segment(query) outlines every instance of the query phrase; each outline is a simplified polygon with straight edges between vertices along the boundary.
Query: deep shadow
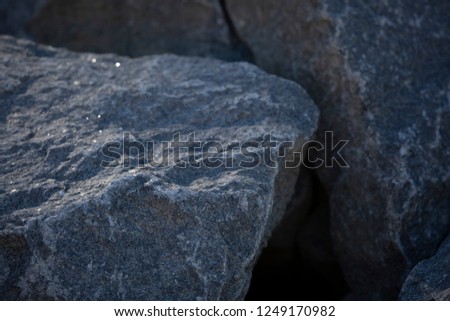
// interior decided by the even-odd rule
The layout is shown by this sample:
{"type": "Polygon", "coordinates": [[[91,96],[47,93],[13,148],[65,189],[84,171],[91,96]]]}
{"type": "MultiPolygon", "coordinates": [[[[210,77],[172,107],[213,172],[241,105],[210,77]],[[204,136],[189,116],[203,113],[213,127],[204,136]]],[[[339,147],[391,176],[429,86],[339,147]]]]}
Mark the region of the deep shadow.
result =
{"type": "MultiPolygon", "coordinates": [[[[349,290],[332,246],[329,228],[330,222],[328,197],[315,172],[309,171],[310,186],[306,186],[312,190],[309,200],[300,201],[293,199],[296,204],[295,208],[290,211],[275,230],[267,246],[263,251],[254,269],[250,287],[245,300],[342,300],[349,290]],[[296,222],[294,237],[285,242],[294,221],[296,222]],[[293,220],[292,215],[296,215],[298,219],[293,220]]],[[[299,177],[298,184],[305,185],[304,174],[299,177]]],[[[305,197],[299,195],[297,185],[297,192],[295,197],[305,197]]]]}
{"type": "Polygon", "coordinates": [[[219,0],[222,11],[223,16],[228,28],[231,45],[234,51],[238,53],[241,59],[240,60],[246,61],[250,63],[255,63],[254,55],[247,43],[240,37],[232,20],[229,13],[225,0],[219,0]]]}

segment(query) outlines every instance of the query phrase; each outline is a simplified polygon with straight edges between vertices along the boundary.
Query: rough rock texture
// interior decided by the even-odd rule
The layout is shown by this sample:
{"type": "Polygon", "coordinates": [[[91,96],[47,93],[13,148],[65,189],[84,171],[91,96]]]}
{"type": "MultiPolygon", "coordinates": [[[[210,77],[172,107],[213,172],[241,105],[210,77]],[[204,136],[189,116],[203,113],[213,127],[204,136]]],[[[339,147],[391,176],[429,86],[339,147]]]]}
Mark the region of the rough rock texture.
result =
{"type": "Polygon", "coordinates": [[[244,1],[226,0],[228,11],[240,37],[247,42],[254,55],[256,64],[270,72],[295,80],[304,86],[322,110],[318,133],[328,130],[334,131],[336,139],[350,139],[350,143],[342,151],[350,168],[341,170],[337,168],[320,170],[319,174],[331,194],[331,223],[333,242],[350,285],[360,298],[396,298],[406,275],[416,263],[432,255],[450,230],[450,168],[447,160],[450,155],[450,121],[449,92],[450,54],[448,20],[449,2],[425,0],[411,2],[405,0],[352,2],[341,0],[309,0],[287,1],[255,0],[244,1]]]}
{"type": "Polygon", "coordinates": [[[16,35],[27,35],[39,42],[59,47],[66,47],[72,50],[102,53],[113,53],[135,57],[150,54],[173,53],[177,54],[216,57],[226,60],[239,60],[248,53],[244,49],[231,34],[219,0],[198,0],[194,1],[184,0],[84,0],[71,1],[61,0],[42,0],[38,1],[18,0],[11,6],[11,1],[0,0],[0,8],[7,18],[0,26],[1,33],[16,35]]]}
{"type": "Polygon", "coordinates": [[[450,300],[450,237],[448,237],[440,247],[434,256],[417,264],[406,279],[404,284],[400,293],[400,300],[450,300]]]}
{"type": "MultiPolygon", "coordinates": [[[[2,36],[0,40],[0,150],[1,174],[0,191],[0,294],[1,299],[144,299],[148,300],[187,299],[242,299],[247,290],[253,265],[272,229],[281,218],[294,189],[299,169],[272,168],[261,164],[253,168],[240,168],[236,162],[244,158],[239,153],[223,158],[235,161],[232,167],[200,168],[139,164],[143,154],[134,152],[110,164],[118,166],[102,167],[101,161],[111,161],[101,153],[104,142],[125,142],[123,146],[136,146],[136,142],[155,141],[153,152],[160,159],[167,147],[159,148],[161,141],[170,141],[175,133],[180,132],[182,142],[194,130],[198,141],[214,140],[224,143],[247,140],[260,141],[265,133],[272,132],[272,140],[295,142],[294,152],[312,135],[317,125],[318,111],[303,89],[293,82],[272,76],[247,63],[228,63],[202,58],[185,58],[168,55],[132,59],[110,55],[79,54],[2,36]]],[[[262,148],[254,150],[261,155],[262,148]]]]}

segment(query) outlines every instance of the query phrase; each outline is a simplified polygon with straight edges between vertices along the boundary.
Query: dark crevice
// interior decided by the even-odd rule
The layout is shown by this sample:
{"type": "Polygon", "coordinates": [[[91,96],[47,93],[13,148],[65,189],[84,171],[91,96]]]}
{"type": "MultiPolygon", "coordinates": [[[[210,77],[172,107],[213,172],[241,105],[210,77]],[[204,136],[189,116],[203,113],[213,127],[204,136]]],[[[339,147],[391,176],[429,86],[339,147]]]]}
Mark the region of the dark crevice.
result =
{"type": "Polygon", "coordinates": [[[244,40],[240,37],[228,11],[226,3],[226,0],[219,0],[219,1],[225,21],[228,27],[230,40],[232,48],[235,52],[239,53],[241,58],[247,62],[254,63],[254,57],[253,53],[250,48],[244,40]]]}
{"type": "Polygon", "coordinates": [[[18,286],[20,279],[26,272],[26,268],[31,257],[31,253],[26,239],[21,233],[8,233],[6,231],[0,234],[0,255],[7,264],[7,268],[9,273],[8,277],[5,281],[0,283],[0,301],[7,300],[20,300],[20,296],[22,289],[18,286]]]}
{"type": "MultiPolygon", "coordinates": [[[[293,199],[293,203],[296,203],[296,208],[291,209],[273,233],[271,238],[262,253],[254,269],[250,287],[245,300],[341,300],[350,292],[332,246],[330,231],[330,216],[328,196],[325,189],[319,180],[315,171],[308,171],[309,184],[305,184],[305,174],[300,175],[297,183],[310,190],[309,197],[300,202],[293,199]],[[286,241],[290,234],[287,230],[292,230],[294,221],[295,236],[286,241]],[[280,242],[280,238],[285,240],[280,242]]],[[[297,192],[296,198],[301,197],[297,192]]]]}

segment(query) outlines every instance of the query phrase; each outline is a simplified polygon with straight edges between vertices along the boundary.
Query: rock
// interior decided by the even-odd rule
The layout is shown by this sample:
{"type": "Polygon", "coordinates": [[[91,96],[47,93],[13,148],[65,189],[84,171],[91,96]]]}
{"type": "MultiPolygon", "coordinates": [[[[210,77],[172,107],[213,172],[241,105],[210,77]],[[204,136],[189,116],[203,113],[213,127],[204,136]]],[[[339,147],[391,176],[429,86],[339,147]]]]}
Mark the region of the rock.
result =
{"type": "Polygon", "coordinates": [[[429,259],[423,260],[416,265],[407,277],[400,293],[400,300],[450,300],[450,237],[448,237],[439,248],[435,255],[429,259]]]}
{"type": "Polygon", "coordinates": [[[340,139],[351,140],[342,151],[343,158],[350,167],[341,169],[335,161],[333,168],[322,168],[317,171],[330,194],[331,224],[334,245],[350,286],[359,298],[395,299],[406,276],[415,264],[433,254],[450,230],[450,169],[447,160],[450,155],[449,61],[450,53],[448,25],[449,3],[429,0],[410,2],[399,0],[384,2],[377,1],[351,2],[340,0],[302,0],[285,2],[265,0],[226,0],[227,10],[240,37],[247,43],[254,54],[256,64],[269,72],[294,80],[303,85],[322,111],[317,138],[323,140],[323,133],[328,130],[333,131],[336,141],[340,139]]]}
{"type": "Polygon", "coordinates": [[[72,50],[100,53],[113,53],[135,57],[152,54],[170,53],[188,55],[214,57],[226,60],[241,60],[249,54],[230,31],[219,0],[200,0],[196,1],[178,0],[151,1],[143,0],[94,0],[79,0],[75,1],[55,0],[42,0],[38,1],[18,0],[11,6],[10,1],[0,0],[0,7],[8,18],[5,22],[4,33],[31,37],[35,41],[59,47],[66,47],[72,50]]]}
{"type": "Polygon", "coordinates": [[[0,143],[1,148],[0,189],[0,298],[5,299],[109,300],[227,300],[242,299],[246,293],[255,261],[275,225],[281,219],[295,187],[299,168],[284,168],[282,155],[259,144],[269,131],[274,142],[293,141],[294,145],[285,156],[290,158],[313,133],[317,125],[318,111],[303,89],[293,82],[272,76],[247,63],[227,63],[205,58],[190,58],[171,55],[144,57],[133,59],[111,55],[80,54],[3,36],[0,40],[0,143]],[[251,154],[231,153],[233,141],[254,141],[253,158],[271,155],[276,162],[269,166],[263,163],[248,164],[251,154]],[[190,149],[198,143],[216,140],[227,150],[221,155],[219,146],[199,159],[199,151],[190,149]],[[173,140],[177,132],[189,150],[181,148],[180,157],[175,157],[165,142],[173,140]],[[221,166],[205,167],[208,154],[223,162],[221,166]],[[169,151],[170,163],[158,162],[169,151]],[[143,142],[155,142],[144,149],[140,150],[143,142]],[[151,163],[146,155],[155,156],[151,163]]]}

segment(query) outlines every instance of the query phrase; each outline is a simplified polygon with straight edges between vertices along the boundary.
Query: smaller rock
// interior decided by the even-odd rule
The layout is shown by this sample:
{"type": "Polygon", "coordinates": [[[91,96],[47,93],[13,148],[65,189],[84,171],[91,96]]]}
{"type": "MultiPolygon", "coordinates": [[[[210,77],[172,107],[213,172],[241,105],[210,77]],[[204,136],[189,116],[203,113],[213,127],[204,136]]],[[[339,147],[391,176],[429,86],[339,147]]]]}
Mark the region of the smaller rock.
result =
{"type": "Polygon", "coordinates": [[[429,259],[419,262],[410,273],[403,285],[399,298],[402,300],[450,300],[450,235],[442,244],[434,256],[429,259]]]}

